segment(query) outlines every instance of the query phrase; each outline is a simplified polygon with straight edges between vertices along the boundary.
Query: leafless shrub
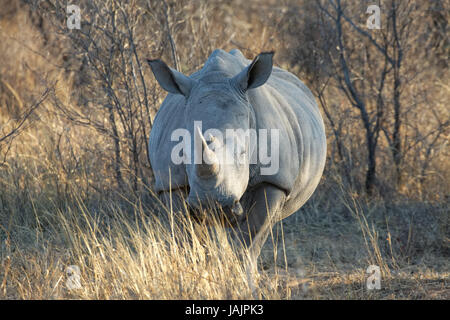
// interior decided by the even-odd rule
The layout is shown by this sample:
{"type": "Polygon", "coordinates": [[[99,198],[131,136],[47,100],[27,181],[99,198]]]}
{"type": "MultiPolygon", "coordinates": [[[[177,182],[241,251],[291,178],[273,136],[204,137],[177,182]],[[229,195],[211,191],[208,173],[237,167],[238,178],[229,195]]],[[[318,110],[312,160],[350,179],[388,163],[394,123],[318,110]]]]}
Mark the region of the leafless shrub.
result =
{"type": "MultiPolygon", "coordinates": [[[[27,127],[31,125],[32,121],[31,119],[35,111],[43,102],[47,97],[49,93],[49,89],[46,90],[42,95],[39,100],[29,107],[25,107],[20,99],[18,95],[15,91],[7,82],[3,81],[4,86],[12,93],[17,101],[17,110],[9,110],[9,114],[15,114],[12,118],[0,124],[0,154],[3,154],[3,159],[0,163],[0,165],[5,164],[7,155],[13,141],[21,132],[27,129],[27,127]],[[2,150],[2,149],[6,147],[6,150],[2,150]]],[[[7,109],[9,104],[6,104],[7,109]]]]}
{"type": "Polygon", "coordinates": [[[369,194],[377,183],[382,194],[390,194],[394,190],[401,191],[433,161],[429,157],[432,149],[443,143],[443,138],[448,128],[448,114],[441,103],[424,99],[428,92],[446,91],[433,73],[438,59],[437,54],[430,57],[428,49],[435,42],[442,44],[445,40],[439,36],[443,27],[442,13],[438,16],[429,8],[433,5],[408,1],[384,1],[380,3],[382,15],[382,27],[379,31],[366,29],[366,3],[353,4],[339,1],[305,1],[301,4],[290,4],[285,14],[286,18],[290,22],[281,34],[289,43],[294,53],[291,57],[290,64],[298,65],[318,98],[331,130],[333,138],[332,159],[339,159],[341,172],[351,184],[356,181],[351,172],[355,165],[365,167],[365,189],[369,194]],[[425,112],[428,117],[427,126],[422,122],[419,129],[412,117],[425,112]],[[411,150],[422,155],[421,165],[411,160],[411,150]],[[436,21],[435,31],[431,31],[429,21],[436,21]],[[358,146],[349,142],[351,134],[358,146]],[[364,140],[354,139],[364,133],[364,140]],[[434,39],[426,37],[431,33],[436,35],[434,39]],[[365,147],[361,149],[361,141],[365,147]]]}

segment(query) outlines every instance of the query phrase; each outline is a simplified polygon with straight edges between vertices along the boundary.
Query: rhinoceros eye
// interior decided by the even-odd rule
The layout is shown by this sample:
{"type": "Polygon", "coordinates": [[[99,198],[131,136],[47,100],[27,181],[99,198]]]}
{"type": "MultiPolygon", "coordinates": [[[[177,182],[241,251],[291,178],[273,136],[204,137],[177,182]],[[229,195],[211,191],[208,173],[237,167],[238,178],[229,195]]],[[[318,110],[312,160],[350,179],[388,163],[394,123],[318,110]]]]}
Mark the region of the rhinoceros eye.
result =
{"type": "Polygon", "coordinates": [[[245,140],[245,142],[240,151],[240,155],[242,156],[246,154],[247,152],[248,147],[249,149],[249,144],[248,140],[245,140]]]}
{"type": "Polygon", "coordinates": [[[208,146],[212,148],[213,150],[218,147],[219,147],[220,144],[217,138],[214,136],[210,134],[207,138],[206,141],[208,146]]]}

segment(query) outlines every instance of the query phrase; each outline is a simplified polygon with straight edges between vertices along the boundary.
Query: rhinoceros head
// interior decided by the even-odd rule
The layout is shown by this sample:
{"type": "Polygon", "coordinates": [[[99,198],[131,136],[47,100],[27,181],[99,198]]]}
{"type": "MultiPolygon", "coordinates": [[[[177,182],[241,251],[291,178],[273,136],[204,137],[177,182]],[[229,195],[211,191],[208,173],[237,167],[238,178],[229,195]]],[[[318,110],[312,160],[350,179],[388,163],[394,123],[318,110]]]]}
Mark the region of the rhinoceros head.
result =
{"type": "Polygon", "coordinates": [[[255,129],[255,114],[248,100],[247,92],[264,84],[272,72],[272,53],[262,53],[255,58],[252,63],[236,74],[228,76],[230,73],[220,69],[202,74],[195,77],[190,77],[170,68],[163,62],[159,60],[152,60],[148,61],[155,76],[160,85],[167,91],[174,94],[179,94],[185,97],[185,111],[183,115],[174,115],[174,117],[183,116],[185,121],[185,129],[189,131],[191,139],[190,158],[186,162],[186,172],[189,180],[190,192],[187,201],[190,206],[197,208],[201,206],[206,207],[212,204],[220,204],[226,214],[235,220],[243,216],[242,208],[239,202],[248,186],[250,161],[256,149],[256,141],[252,140],[251,129],[255,129]]]}

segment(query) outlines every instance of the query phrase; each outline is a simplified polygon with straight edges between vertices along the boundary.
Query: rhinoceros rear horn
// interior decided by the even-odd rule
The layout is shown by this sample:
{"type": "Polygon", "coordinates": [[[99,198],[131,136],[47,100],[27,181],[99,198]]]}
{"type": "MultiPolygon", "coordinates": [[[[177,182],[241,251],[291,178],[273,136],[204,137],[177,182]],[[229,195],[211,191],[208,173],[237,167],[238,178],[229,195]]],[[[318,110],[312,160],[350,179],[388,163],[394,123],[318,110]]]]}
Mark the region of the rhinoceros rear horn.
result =
{"type": "Polygon", "coordinates": [[[274,51],[270,52],[265,52],[261,53],[253,60],[251,64],[234,77],[232,81],[236,83],[239,89],[243,91],[250,89],[256,88],[262,85],[267,81],[271,74],[273,65],[273,59],[274,51]]]}
{"type": "Polygon", "coordinates": [[[155,60],[151,60],[147,59],[147,63],[148,62],[156,79],[163,89],[171,93],[177,94],[181,94],[188,98],[191,90],[195,83],[195,81],[187,76],[169,67],[162,61],[157,59],[155,60]]]}

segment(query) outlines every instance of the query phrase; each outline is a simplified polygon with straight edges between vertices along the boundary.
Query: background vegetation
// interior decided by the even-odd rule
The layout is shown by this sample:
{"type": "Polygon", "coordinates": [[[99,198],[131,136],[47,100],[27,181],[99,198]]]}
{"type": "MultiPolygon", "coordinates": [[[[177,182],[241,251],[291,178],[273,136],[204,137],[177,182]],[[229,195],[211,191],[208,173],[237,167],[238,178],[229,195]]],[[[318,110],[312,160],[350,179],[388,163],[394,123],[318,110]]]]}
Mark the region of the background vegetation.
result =
{"type": "Polygon", "coordinates": [[[307,0],[257,1],[223,0],[206,1],[184,0],[74,1],[81,9],[81,30],[67,29],[67,1],[0,0],[0,299],[108,298],[112,299],[153,298],[252,298],[243,266],[218,230],[211,230],[162,209],[152,192],[152,174],[148,159],[147,141],[155,113],[165,96],[145,63],[145,58],[160,58],[187,75],[199,69],[213,50],[239,48],[249,59],[266,50],[275,50],[275,64],[293,72],[311,88],[322,112],[327,130],[328,158],[323,180],[307,205],[275,228],[260,258],[259,297],[289,299],[412,299],[449,298],[449,192],[450,188],[449,135],[449,4],[445,1],[371,1],[307,0]],[[366,290],[367,266],[377,264],[382,272],[382,290],[366,290]],[[376,3],[381,7],[381,30],[366,29],[367,6],[376,3]],[[71,291],[66,272],[69,265],[80,266],[82,287],[71,291]]]}

